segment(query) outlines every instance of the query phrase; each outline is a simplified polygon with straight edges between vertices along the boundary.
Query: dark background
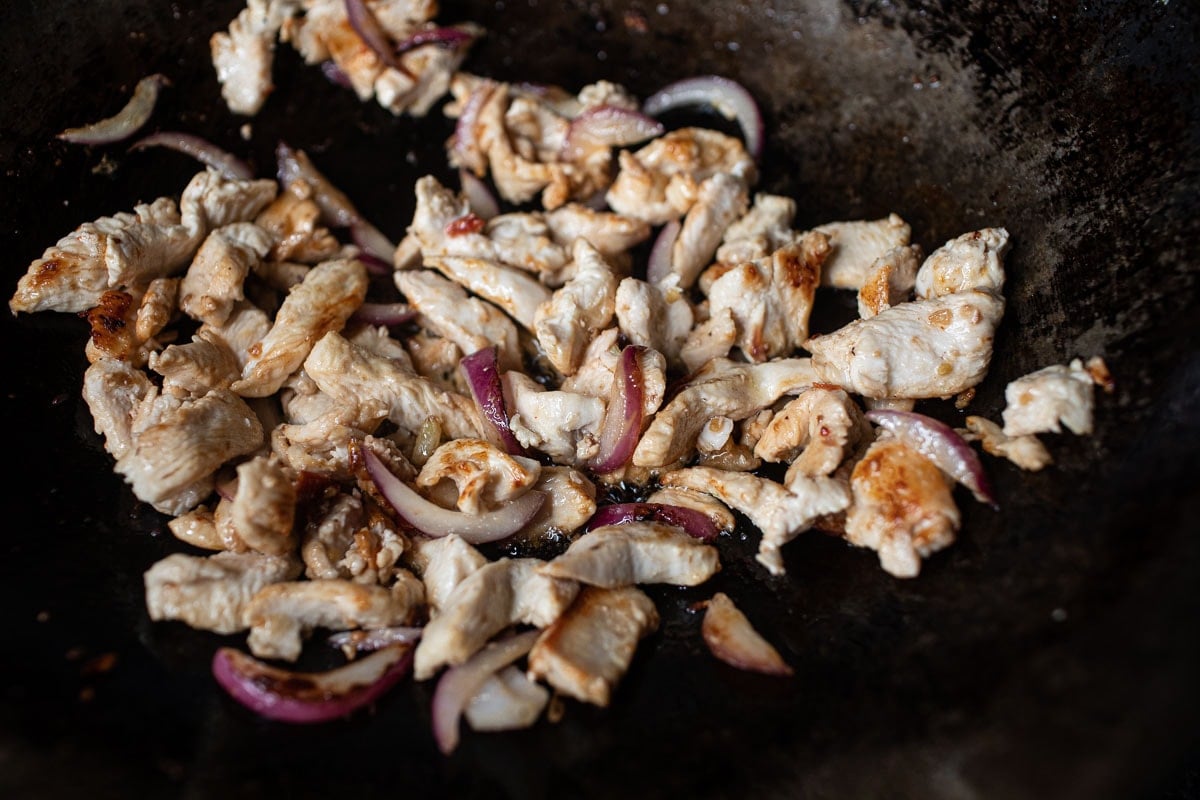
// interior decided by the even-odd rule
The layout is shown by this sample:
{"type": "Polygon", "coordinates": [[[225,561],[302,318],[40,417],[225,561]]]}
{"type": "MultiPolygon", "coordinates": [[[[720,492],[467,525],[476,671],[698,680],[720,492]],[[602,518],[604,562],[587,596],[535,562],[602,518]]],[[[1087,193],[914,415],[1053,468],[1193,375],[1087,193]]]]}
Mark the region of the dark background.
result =
{"type": "MultiPolygon", "coordinates": [[[[654,589],[664,619],[606,711],[570,704],[564,721],[509,735],[468,735],[452,758],[438,756],[428,728],[429,685],[402,684],[369,713],[323,727],[293,728],[260,721],[227,699],[210,679],[207,662],[223,639],[176,624],[150,624],[144,612],[140,574],[158,558],[180,549],[157,514],[136,502],[112,470],[79,394],[86,329],[81,319],[55,313],[4,319],[1,416],[11,431],[0,576],[4,655],[0,662],[0,797],[188,797],[361,796],[658,797],[1183,798],[1200,796],[1197,680],[1200,538],[1196,517],[1200,355],[1197,350],[1198,16],[1194,3],[972,2],[560,3],[513,0],[493,3],[445,3],[440,20],[474,19],[489,28],[465,68],[500,78],[558,83],[572,90],[606,76],[644,96],[671,79],[713,71],[742,80],[764,104],[768,136],[761,188],[797,198],[799,226],[900,212],[927,250],[974,227],[1005,225],[1014,239],[996,360],[970,411],[998,419],[1006,381],[1047,364],[1101,353],[1118,381],[1114,396],[1098,395],[1096,436],[1046,436],[1057,465],[1036,475],[987,459],[1003,508],[996,514],[960,495],[965,525],[958,544],[929,560],[918,580],[896,581],[879,570],[875,556],[814,532],[786,547],[788,576],[771,580],[753,563],[754,531],[721,542],[725,570],[704,590],[654,589]],[[797,669],[791,681],[735,672],[704,653],[689,603],[724,589],[797,669]]],[[[0,251],[10,292],[30,261],[78,224],[181,189],[198,166],[180,154],[65,145],[53,133],[113,113],[143,75],[159,70],[173,79],[148,127],[203,133],[271,175],[276,140],[304,148],[385,232],[399,239],[412,212],[411,182],[428,171],[449,179],[441,146],[453,127],[436,109],[426,120],[399,119],[332,86],[281,45],[274,92],[245,142],[219,98],[206,41],[238,12],[238,2],[12,2],[0,8],[0,251]]],[[[849,295],[821,297],[818,330],[853,308],[849,295]]],[[[957,411],[932,404],[928,410],[953,422],[957,411]]]]}

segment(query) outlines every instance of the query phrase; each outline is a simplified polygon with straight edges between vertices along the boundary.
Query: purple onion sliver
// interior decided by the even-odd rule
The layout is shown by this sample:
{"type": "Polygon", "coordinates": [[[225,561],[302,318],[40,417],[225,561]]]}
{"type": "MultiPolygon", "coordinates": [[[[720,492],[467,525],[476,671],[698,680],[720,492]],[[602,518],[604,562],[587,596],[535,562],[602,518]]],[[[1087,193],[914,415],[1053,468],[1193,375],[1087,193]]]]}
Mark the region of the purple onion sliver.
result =
{"type": "Polygon", "coordinates": [[[217,170],[227,179],[238,180],[249,180],[253,178],[253,172],[247,163],[236,157],[209,141],[193,134],[171,131],[165,131],[146,136],[130,146],[130,151],[137,151],[154,146],[161,146],[187,155],[217,170]]]}
{"type": "Polygon", "coordinates": [[[972,492],[976,499],[995,508],[999,507],[992,491],[988,477],[978,456],[968,443],[949,426],[923,414],[894,410],[877,409],[867,412],[866,418],[907,443],[972,492]]]}
{"type": "Polygon", "coordinates": [[[333,60],[326,60],[321,63],[320,68],[323,75],[332,83],[344,89],[352,89],[353,85],[348,76],[333,60]]]}
{"type": "Polygon", "coordinates": [[[440,27],[417,32],[399,43],[395,49],[398,54],[402,54],[418,47],[430,44],[434,44],[453,47],[472,42],[476,38],[472,34],[459,28],[449,27],[440,27]]]}
{"type": "Polygon", "coordinates": [[[743,134],[747,150],[752,157],[758,159],[762,152],[764,137],[764,124],[760,108],[750,92],[740,84],[723,76],[707,75],[682,80],[668,85],[649,97],[643,104],[642,111],[651,116],[657,116],[665,112],[683,107],[702,105],[711,106],[724,115],[737,120],[743,134]]]}
{"type": "Polygon", "coordinates": [[[352,29],[385,65],[394,69],[400,69],[394,50],[393,44],[364,0],[344,0],[347,18],[352,29]]]}
{"type": "Polygon", "coordinates": [[[704,541],[711,541],[718,537],[719,529],[710,517],[697,510],[675,505],[643,502],[630,502],[600,507],[586,525],[587,530],[609,525],[618,525],[636,521],[652,520],[678,526],[694,538],[704,541]]]}
{"type": "Polygon", "coordinates": [[[392,327],[406,323],[414,319],[417,315],[416,310],[406,303],[372,303],[368,302],[362,304],[352,315],[352,320],[372,325],[392,327]]]}
{"type": "Polygon", "coordinates": [[[681,223],[677,218],[667,222],[661,229],[652,246],[648,258],[646,281],[654,286],[661,284],[671,273],[673,247],[682,227],[681,223]]]}
{"type": "Polygon", "coordinates": [[[393,627],[379,629],[342,631],[330,635],[327,640],[329,645],[338,648],[350,647],[359,652],[373,652],[388,646],[401,644],[406,645],[415,644],[421,637],[423,629],[419,627],[393,627]]]}
{"type": "Polygon", "coordinates": [[[495,196],[485,182],[468,169],[460,168],[459,173],[461,187],[467,199],[472,212],[482,219],[487,220],[497,216],[500,212],[500,206],[495,196]]]}
{"type": "Polygon", "coordinates": [[[639,355],[643,348],[629,344],[622,351],[615,374],[599,437],[599,450],[589,463],[590,467],[600,473],[610,472],[624,466],[632,456],[641,433],[644,404],[644,385],[639,355]]]}
{"type": "Polygon", "coordinates": [[[138,82],[130,99],[117,114],[82,127],[67,129],[57,135],[59,139],[73,143],[91,145],[112,143],[125,140],[142,128],[151,116],[156,105],[160,89],[171,84],[168,78],[160,74],[154,74],[143,78],[138,82]]]}
{"type": "Polygon", "coordinates": [[[460,366],[466,378],[472,394],[485,420],[490,423],[505,450],[511,455],[524,455],[526,451],[512,432],[508,422],[508,414],[501,385],[498,366],[498,351],[496,346],[484,348],[461,359],[460,366]]]}
{"type": "Polygon", "coordinates": [[[663,125],[651,117],[639,112],[610,105],[601,105],[585,110],[571,121],[562,146],[562,158],[568,162],[584,156],[590,147],[619,147],[633,144],[661,135],[664,130],[663,125]]]}

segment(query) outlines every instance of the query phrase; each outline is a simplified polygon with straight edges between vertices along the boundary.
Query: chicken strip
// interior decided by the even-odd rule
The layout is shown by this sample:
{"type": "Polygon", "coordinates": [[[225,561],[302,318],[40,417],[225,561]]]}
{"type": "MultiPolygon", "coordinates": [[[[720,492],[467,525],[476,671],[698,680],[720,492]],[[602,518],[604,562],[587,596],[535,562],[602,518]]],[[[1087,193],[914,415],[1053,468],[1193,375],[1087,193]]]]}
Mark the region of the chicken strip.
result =
{"type": "Polygon", "coordinates": [[[292,580],[300,574],[301,565],[295,558],[249,553],[222,552],[206,557],[175,553],[157,562],[144,573],[146,607],[151,621],[180,620],[192,627],[221,634],[231,634],[249,627],[244,618],[244,611],[249,602],[262,588],[275,583],[292,580]]]}
{"type": "Polygon", "coordinates": [[[1054,365],[1038,370],[1009,383],[1005,389],[1006,407],[1003,412],[1005,436],[1016,437],[1047,432],[1059,433],[1063,425],[1073,433],[1081,435],[1091,434],[1093,426],[1094,386],[1092,375],[1079,359],[1074,359],[1068,366],[1054,365]]]}
{"type": "Polygon", "coordinates": [[[662,583],[683,586],[694,586],[704,582],[720,569],[717,549],[699,541],[675,526],[653,521],[634,521],[622,524],[597,527],[574,541],[563,554],[541,566],[538,572],[548,576],[573,580],[599,587],[613,589],[637,584],[662,583]]]}

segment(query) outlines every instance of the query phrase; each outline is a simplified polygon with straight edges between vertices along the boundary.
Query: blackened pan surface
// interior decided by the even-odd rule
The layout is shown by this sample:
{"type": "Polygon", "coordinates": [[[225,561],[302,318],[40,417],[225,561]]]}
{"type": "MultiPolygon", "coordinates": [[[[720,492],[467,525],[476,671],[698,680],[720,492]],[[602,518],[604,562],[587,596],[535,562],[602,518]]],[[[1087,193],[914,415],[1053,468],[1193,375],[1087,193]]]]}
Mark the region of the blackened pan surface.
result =
{"type": "MultiPolygon", "coordinates": [[[[0,662],[0,796],[15,797],[481,796],[542,797],[1187,797],[1196,793],[1197,701],[1200,538],[1194,517],[1200,405],[1200,306],[1196,301],[1198,149],[1197,9],[1189,3],[949,2],[597,3],[512,1],[444,4],[443,19],[476,19],[490,29],[466,68],[503,78],[579,85],[606,76],[644,95],[671,79],[712,71],[741,79],[765,105],[769,132],[761,188],[797,197],[799,225],[900,212],[927,248],[977,226],[1004,225],[1012,232],[1007,306],[991,373],[970,410],[997,418],[1006,381],[1046,364],[1102,353],[1118,381],[1116,395],[1099,397],[1096,436],[1048,438],[1057,465],[1033,476],[989,460],[1004,510],[997,514],[963,499],[964,531],[956,546],[930,560],[918,580],[896,581],[879,571],[873,555],[813,533],[787,546],[788,577],[768,580],[753,563],[754,532],[721,543],[725,569],[704,591],[656,590],[665,625],[644,647],[608,711],[571,705],[563,722],[509,735],[469,735],[451,759],[438,755],[428,732],[428,685],[403,685],[367,715],[317,728],[289,728],[256,720],[215,688],[206,666],[221,638],[145,618],[140,574],[159,557],[179,549],[157,514],[136,502],[112,471],[80,396],[85,326],[69,315],[4,318],[3,418],[10,441],[0,585],[5,657],[0,662]],[[798,669],[789,682],[732,671],[705,654],[687,605],[717,588],[728,592],[798,669]]],[[[1,9],[0,232],[8,291],[32,258],[78,224],[181,189],[197,165],[176,154],[64,145],[53,133],[112,112],[142,75],[158,70],[173,78],[150,127],[201,132],[270,173],[277,139],[302,147],[392,236],[399,237],[412,211],[411,182],[426,171],[447,177],[441,146],[451,127],[438,112],[418,122],[358,103],[280,48],[276,91],[245,140],[222,105],[207,54],[207,37],[234,17],[239,3],[12,2],[1,9]]]]}

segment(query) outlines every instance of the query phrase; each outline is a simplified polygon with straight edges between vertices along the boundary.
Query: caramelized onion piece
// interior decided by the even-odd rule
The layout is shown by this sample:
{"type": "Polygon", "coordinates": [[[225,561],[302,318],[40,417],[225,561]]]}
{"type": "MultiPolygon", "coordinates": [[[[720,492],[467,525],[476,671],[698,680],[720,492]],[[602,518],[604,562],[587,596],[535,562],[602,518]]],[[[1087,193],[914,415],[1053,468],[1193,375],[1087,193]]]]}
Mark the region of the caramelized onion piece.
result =
{"type": "Polygon", "coordinates": [[[301,724],[320,723],[343,717],[374,701],[403,678],[411,666],[413,649],[410,645],[392,645],[339,668],[319,673],[294,672],[273,667],[233,648],[221,647],[214,656],[211,668],[216,681],[237,701],[256,713],[273,720],[301,724]]]}
{"type": "Polygon", "coordinates": [[[789,676],[793,674],[793,670],[782,658],[776,649],[758,634],[745,616],[724,593],[718,592],[708,603],[702,623],[702,636],[710,651],[719,659],[738,668],[772,675],[789,676]]]}
{"type": "Polygon", "coordinates": [[[523,656],[531,650],[541,631],[534,630],[519,634],[498,642],[491,643],[463,664],[447,670],[439,681],[432,702],[432,722],[434,737],[442,753],[447,754],[455,749],[459,740],[459,722],[464,709],[489,677],[523,656]]]}
{"type": "Polygon", "coordinates": [[[364,0],[344,0],[348,22],[354,31],[385,66],[408,73],[401,66],[396,56],[393,44],[364,0]]]}
{"type": "Polygon", "coordinates": [[[511,430],[498,370],[498,351],[496,346],[484,348],[460,359],[460,367],[483,418],[489,423],[494,436],[490,437],[510,455],[523,455],[527,453],[511,430]]]}
{"type": "Polygon", "coordinates": [[[718,537],[719,529],[710,517],[697,510],[675,505],[645,502],[632,502],[609,505],[599,508],[586,525],[587,530],[609,525],[617,525],[637,521],[652,520],[677,526],[695,538],[705,541],[711,541],[718,537]]]}
{"type": "Polygon", "coordinates": [[[913,412],[879,409],[866,412],[867,419],[884,428],[938,466],[941,470],[971,491],[977,500],[998,509],[998,504],[992,491],[988,477],[977,454],[965,440],[949,426],[925,415],[913,412]]]}
{"type": "Polygon", "coordinates": [[[140,129],[149,119],[156,105],[161,88],[171,85],[169,79],[161,74],[153,74],[141,79],[136,86],[132,96],[125,106],[114,116],[80,127],[67,129],[58,134],[58,138],[72,143],[92,145],[113,143],[127,139],[140,129]]]}
{"type": "Polygon", "coordinates": [[[599,473],[610,472],[624,466],[631,458],[641,433],[644,407],[644,380],[638,356],[645,348],[629,344],[623,350],[614,374],[612,387],[599,437],[599,449],[588,465],[599,473]]]}
{"type": "Polygon", "coordinates": [[[497,510],[476,515],[445,509],[424,498],[389,471],[382,461],[369,448],[362,449],[368,472],[378,490],[400,517],[423,534],[435,538],[456,534],[471,544],[480,544],[504,539],[520,530],[540,509],[546,498],[543,492],[531,490],[497,510]]]}
{"type": "Polygon", "coordinates": [[[562,161],[573,161],[582,157],[597,147],[618,147],[630,145],[662,135],[665,129],[661,123],[646,114],[610,105],[601,105],[585,110],[571,121],[562,146],[562,161]]]}
{"type": "Polygon", "coordinates": [[[757,160],[761,155],[764,138],[764,124],[760,108],[750,92],[740,84],[723,76],[707,75],[682,80],[668,85],[646,99],[642,111],[652,117],[675,109],[701,105],[710,106],[726,117],[737,121],[742,131],[747,151],[757,160]]]}
{"type": "Polygon", "coordinates": [[[215,168],[227,179],[244,180],[252,179],[254,173],[248,164],[208,140],[192,134],[174,131],[163,131],[146,136],[129,147],[130,151],[139,151],[151,146],[161,146],[192,157],[208,166],[215,168]]]}

